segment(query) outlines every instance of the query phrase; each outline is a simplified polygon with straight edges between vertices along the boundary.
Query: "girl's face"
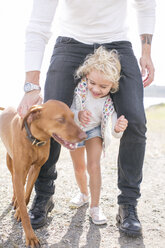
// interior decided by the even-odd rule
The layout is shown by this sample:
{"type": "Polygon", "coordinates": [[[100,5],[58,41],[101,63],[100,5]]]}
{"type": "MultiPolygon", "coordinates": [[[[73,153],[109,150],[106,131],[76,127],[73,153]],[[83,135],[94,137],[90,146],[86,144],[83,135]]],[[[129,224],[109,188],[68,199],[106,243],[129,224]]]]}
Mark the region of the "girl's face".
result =
{"type": "Polygon", "coordinates": [[[111,82],[106,79],[105,78],[103,73],[94,69],[87,75],[88,85],[88,89],[89,89],[91,93],[94,98],[100,98],[105,96],[108,95],[113,85],[113,82],[111,82]]]}

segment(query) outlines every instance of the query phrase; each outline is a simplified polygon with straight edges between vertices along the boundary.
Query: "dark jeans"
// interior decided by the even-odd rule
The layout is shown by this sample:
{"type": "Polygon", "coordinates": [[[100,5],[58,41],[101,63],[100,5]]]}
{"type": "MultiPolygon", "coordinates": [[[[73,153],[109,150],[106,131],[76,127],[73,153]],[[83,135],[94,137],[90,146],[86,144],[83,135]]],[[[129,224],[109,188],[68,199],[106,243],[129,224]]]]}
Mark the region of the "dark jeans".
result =
{"type": "MultiPolygon", "coordinates": [[[[122,41],[118,42],[115,42],[103,44],[108,50],[115,49],[119,52],[122,69],[120,83],[119,91],[112,95],[116,111],[118,116],[123,115],[128,119],[128,126],[121,139],[118,160],[118,186],[121,192],[118,198],[118,204],[126,204],[128,203],[136,205],[137,204],[137,200],[140,196],[140,184],[142,180],[142,169],[144,157],[146,137],[145,138],[146,126],[145,127],[146,121],[143,104],[143,87],[141,75],[138,64],[133,52],[131,43],[127,41],[122,41]]],[[[58,37],[54,49],[46,79],[44,101],[51,99],[56,99],[64,102],[69,106],[71,106],[74,90],[77,83],[74,78],[74,73],[80,64],[82,64],[87,54],[95,52],[93,51],[101,45],[99,44],[88,45],[79,42],[71,38],[63,37],[58,37]]],[[[58,159],[60,151],[60,145],[53,141],[52,141],[49,159],[42,168],[35,185],[36,191],[39,194],[53,195],[54,191],[54,180],[57,176],[55,165],[58,159]]]]}

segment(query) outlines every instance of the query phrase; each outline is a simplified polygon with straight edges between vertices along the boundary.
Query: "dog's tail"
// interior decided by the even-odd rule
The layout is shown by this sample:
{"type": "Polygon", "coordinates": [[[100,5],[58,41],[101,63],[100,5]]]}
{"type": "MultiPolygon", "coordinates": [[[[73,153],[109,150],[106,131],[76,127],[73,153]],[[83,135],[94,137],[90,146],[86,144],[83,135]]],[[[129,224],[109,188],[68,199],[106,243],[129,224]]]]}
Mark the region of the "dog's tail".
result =
{"type": "Polygon", "coordinates": [[[4,110],[6,108],[0,107],[0,110],[4,110]]]}

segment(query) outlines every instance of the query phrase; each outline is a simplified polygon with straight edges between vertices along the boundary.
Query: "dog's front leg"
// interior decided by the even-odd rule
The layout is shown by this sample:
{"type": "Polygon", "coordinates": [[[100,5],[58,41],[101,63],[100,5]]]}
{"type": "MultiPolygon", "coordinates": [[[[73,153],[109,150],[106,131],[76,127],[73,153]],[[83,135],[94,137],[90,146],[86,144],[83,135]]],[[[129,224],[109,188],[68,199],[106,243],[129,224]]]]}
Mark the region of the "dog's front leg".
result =
{"type": "Polygon", "coordinates": [[[13,164],[11,163],[13,163],[11,158],[7,152],[6,157],[6,163],[8,168],[10,172],[12,177],[13,191],[12,204],[14,207],[15,210],[17,206],[16,207],[15,200],[16,200],[15,193],[15,187],[14,189],[15,186],[13,182],[13,164]]]}
{"type": "Polygon", "coordinates": [[[37,165],[39,164],[36,164],[32,165],[29,171],[27,183],[26,190],[25,201],[27,206],[28,205],[30,198],[30,197],[34,184],[38,177],[41,167],[42,166],[37,165]]]}
{"type": "MultiPolygon", "coordinates": [[[[14,175],[13,180],[15,187],[16,198],[18,203],[19,209],[16,210],[20,212],[21,219],[25,234],[26,238],[26,245],[32,247],[32,248],[40,246],[39,245],[39,241],[34,232],[32,228],[28,214],[24,196],[24,168],[26,168],[26,165],[23,165],[23,164],[20,166],[19,167],[20,161],[17,162],[17,164],[13,158],[14,164],[14,175]]],[[[22,160],[21,161],[22,163],[22,160]]]]}

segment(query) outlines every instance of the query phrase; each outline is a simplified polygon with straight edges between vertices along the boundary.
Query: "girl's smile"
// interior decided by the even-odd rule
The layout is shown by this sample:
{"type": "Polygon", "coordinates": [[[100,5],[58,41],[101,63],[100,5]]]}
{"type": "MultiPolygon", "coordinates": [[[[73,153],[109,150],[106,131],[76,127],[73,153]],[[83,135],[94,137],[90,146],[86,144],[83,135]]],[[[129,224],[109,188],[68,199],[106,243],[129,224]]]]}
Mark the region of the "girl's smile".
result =
{"type": "Polygon", "coordinates": [[[108,81],[110,80],[105,79],[105,77],[103,73],[94,69],[87,75],[88,84],[88,88],[94,98],[100,98],[105,96],[108,95],[113,85],[113,82],[108,81]]]}

